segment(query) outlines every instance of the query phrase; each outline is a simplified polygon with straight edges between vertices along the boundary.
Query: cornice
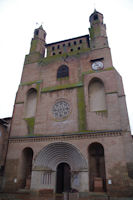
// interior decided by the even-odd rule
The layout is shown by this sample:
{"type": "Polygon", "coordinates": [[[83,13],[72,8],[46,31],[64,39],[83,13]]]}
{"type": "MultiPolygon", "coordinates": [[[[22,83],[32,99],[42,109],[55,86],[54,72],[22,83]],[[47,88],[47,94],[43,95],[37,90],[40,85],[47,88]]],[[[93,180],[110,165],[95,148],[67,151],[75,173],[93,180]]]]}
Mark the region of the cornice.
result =
{"type": "Polygon", "coordinates": [[[122,131],[120,130],[112,130],[108,131],[98,131],[84,132],[74,133],[64,134],[56,135],[34,136],[30,136],[14,137],[10,137],[9,139],[9,143],[16,143],[27,142],[25,143],[30,142],[38,142],[49,141],[62,140],[60,141],[65,140],[75,140],[75,139],[77,140],[82,139],[93,138],[110,137],[115,137],[120,136],[122,135],[122,131]]]}

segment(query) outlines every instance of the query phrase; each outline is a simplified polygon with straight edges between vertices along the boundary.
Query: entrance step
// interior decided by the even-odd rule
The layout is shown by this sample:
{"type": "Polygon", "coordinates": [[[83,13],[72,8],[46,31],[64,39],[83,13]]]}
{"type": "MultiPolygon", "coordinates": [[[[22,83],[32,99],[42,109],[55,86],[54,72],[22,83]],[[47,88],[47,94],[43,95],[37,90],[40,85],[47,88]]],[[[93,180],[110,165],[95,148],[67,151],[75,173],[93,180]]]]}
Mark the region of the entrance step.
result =
{"type": "Polygon", "coordinates": [[[84,196],[85,195],[81,193],[79,196],[79,200],[112,200],[110,199],[109,199],[107,194],[102,192],[97,193],[99,192],[90,192],[90,193],[84,196]]]}
{"type": "Polygon", "coordinates": [[[61,194],[56,193],[55,196],[55,200],[64,200],[64,196],[65,195],[61,194]]]}
{"type": "Polygon", "coordinates": [[[19,191],[20,192],[14,193],[4,193],[0,192],[0,200],[133,200],[133,197],[128,198],[124,197],[108,197],[107,194],[95,193],[89,193],[88,196],[84,197],[86,196],[75,195],[74,193],[70,193],[73,195],[69,195],[69,198],[67,199],[64,198],[64,194],[55,194],[54,197],[46,196],[41,196],[30,194],[25,193],[25,190],[24,193],[19,191]]]}

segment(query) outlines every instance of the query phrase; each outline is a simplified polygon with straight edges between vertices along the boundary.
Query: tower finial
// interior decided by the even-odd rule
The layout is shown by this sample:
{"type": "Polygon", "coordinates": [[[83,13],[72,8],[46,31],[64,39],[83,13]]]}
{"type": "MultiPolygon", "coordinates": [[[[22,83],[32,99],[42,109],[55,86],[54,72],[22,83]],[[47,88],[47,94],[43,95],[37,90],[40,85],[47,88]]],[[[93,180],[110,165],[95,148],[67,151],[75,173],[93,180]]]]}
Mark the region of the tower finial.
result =
{"type": "Polygon", "coordinates": [[[96,10],[96,5],[95,0],[93,0],[94,2],[94,13],[96,10]]]}

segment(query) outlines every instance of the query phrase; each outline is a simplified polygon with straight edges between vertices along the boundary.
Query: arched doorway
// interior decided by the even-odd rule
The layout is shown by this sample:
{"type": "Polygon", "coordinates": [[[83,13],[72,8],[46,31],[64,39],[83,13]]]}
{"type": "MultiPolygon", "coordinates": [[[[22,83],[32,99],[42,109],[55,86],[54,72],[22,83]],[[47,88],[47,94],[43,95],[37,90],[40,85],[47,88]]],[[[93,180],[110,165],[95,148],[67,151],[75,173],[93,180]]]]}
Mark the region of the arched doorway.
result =
{"type": "Polygon", "coordinates": [[[75,146],[71,144],[63,142],[54,142],[56,143],[51,143],[44,147],[35,157],[32,169],[31,189],[36,190],[42,189],[43,188],[47,189],[49,188],[53,190],[56,194],[56,191],[61,192],[65,189],[66,190],[70,189],[75,190],[81,192],[88,190],[88,166],[85,158],[75,146]],[[63,182],[62,177],[60,180],[61,172],[62,171],[68,171],[71,173],[61,173],[64,174],[70,174],[70,181],[67,181],[67,188],[65,187],[64,186],[62,190],[59,186],[59,190],[57,187],[57,182],[58,180],[62,182],[63,182]],[[49,178],[46,178],[46,174],[47,174],[49,170],[50,174],[50,177],[51,182],[47,181],[49,178]],[[59,175],[57,175],[57,170],[58,172],[59,175]],[[82,187],[81,185],[82,182],[82,187]]]}
{"type": "Polygon", "coordinates": [[[106,191],[106,180],[105,167],[104,150],[103,146],[99,143],[92,143],[89,147],[89,165],[90,165],[89,169],[90,179],[89,177],[90,181],[90,191],[95,191],[97,192],[106,191]]]}
{"type": "Polygon", "coordinates": [[[71,171],[70,166],[66,163],[61,163],[57,166],[56,183],[56,193],[61,193],[70,191],[71,185],[71,171]]]}

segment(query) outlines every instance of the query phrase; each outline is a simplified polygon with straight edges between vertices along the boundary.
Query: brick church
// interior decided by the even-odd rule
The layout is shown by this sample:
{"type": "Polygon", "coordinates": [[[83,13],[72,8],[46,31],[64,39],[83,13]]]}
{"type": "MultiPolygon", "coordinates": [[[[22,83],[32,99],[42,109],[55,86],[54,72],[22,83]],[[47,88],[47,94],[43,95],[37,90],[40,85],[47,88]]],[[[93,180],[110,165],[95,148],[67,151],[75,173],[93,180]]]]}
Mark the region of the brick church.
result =
{"type": "Polygon", "coordinates": [[[17,92],[12,119],[4,175],[2,183],[2,191],[11,191],[28,190],[32,192],[44,192],[54,194],[62,194],[66,192],[73,193],[78,193],[78,199],[88,196],[90,192],[104,192],[111,195],[122,196],[133,196],[133,147],[131,134],[129,124],[124,91],[121,77],[117,71],[113,66],[112,61],[111,54],[106,33],[106,27],[103,21],[103,15],[95,10],[89,18],[90,23],[89,34],[65,40],[47,44],[46,41],[46,33],[42,26],[36,29],[31,44],[30,53],[26,55],[20,84],[17,92]]]}

